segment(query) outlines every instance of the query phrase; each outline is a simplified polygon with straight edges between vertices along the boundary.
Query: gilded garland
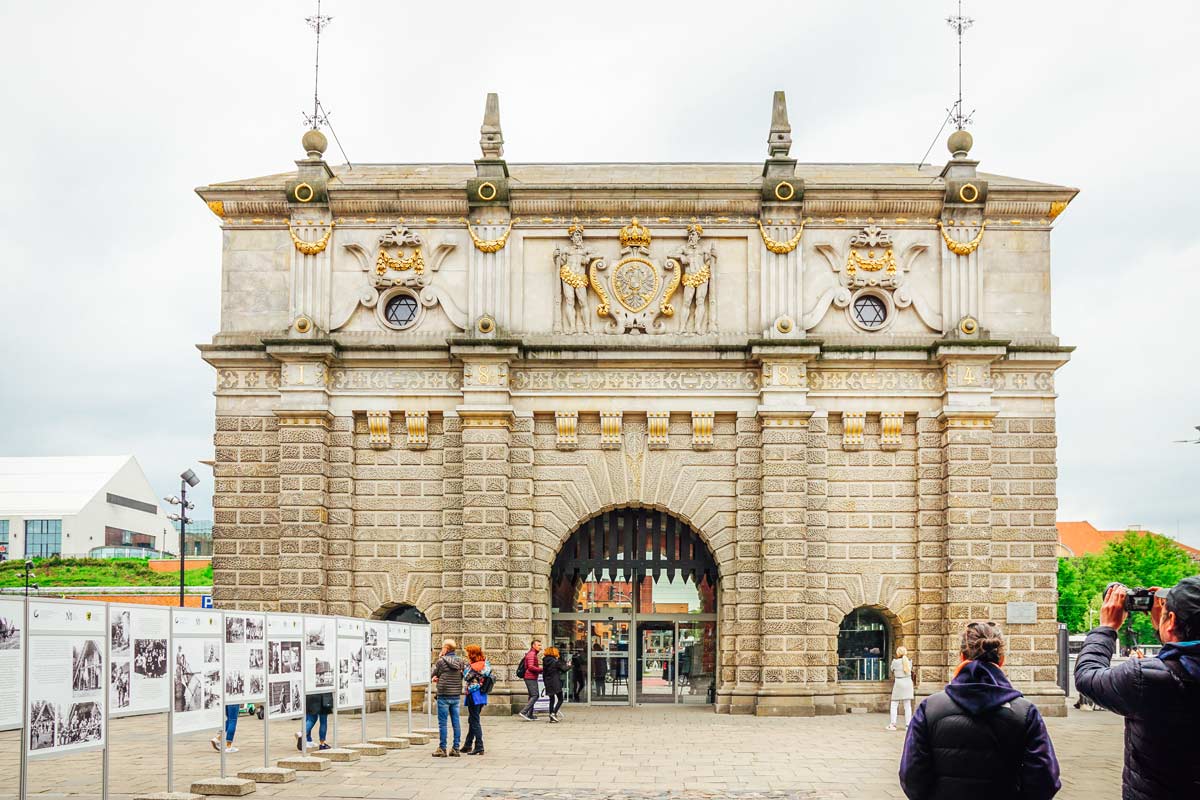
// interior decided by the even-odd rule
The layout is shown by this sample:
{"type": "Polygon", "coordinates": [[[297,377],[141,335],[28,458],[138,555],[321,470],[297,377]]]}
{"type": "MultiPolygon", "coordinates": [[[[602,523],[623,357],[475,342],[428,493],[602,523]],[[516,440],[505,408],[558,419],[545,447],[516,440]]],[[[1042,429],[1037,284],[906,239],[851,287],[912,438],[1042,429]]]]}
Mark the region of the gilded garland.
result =
{"type": "Polygon", "coordinates": [[[847,254],[846,267],[847,275],[853,277],[859,269],[865,272],[877,272],[884,269],[889,276],[896,274],[897,265],[893,249],[889,247],[881,258],[874,258],[874,251],[868,251],[868,258],[863,258],[852,247],[847,254]]]}
{"type": "Polygon", "coordinates": [[[418,275],[423,274],[425,265],[421,249],[419,247],[408,257],[393,258],[389,256],[381,248],[376,263],[376,270],[378,275],[382,276],[390,269],[398,271],[413,271],[418,275]]]}
{"type": "Polygon", "coordinates": [[[987,223],[985,219],[980,225],[979,231],[971,241],[965,243],[954,240],[950,237],[941,221],[937,221],[937,225],[948,250],[957,255],[964,256],[969,255],[975,251],[981,243],[987,223]]]}
{"type": "Polygon", "coordinates": [[[479,238],[472,229],[468,220],[464,218],[461,220],[466,226],[471,239],[475,247],[480,251],[486,253],[496,253],[504,248],[511,233],[513,226],[518,220],[514,218],[510,221],[506,230],[503,235],[496,239],[488,240],[484,240],[479,238]]]}
{"type": "Polygon", "coordinates": [[[766,232],[761,220],[755,220],[765,247],[772,253],[777,254],[786,254],[795,250],[801,240],[804,228],[807,220],[801,222],[799,228],[792,238],[783,243],[770,237],[766,232]]]}
{"type": "Polygon", "coordinates": [[[328,229],[322,238],[314,242],[305,241],[299,238],[296,233],[290,220],[288,222],[288,228],[291,239],[296,249],[304,255],[316,255],[324,251],[330,240],[335,223],[331,221],[328,229]]]}

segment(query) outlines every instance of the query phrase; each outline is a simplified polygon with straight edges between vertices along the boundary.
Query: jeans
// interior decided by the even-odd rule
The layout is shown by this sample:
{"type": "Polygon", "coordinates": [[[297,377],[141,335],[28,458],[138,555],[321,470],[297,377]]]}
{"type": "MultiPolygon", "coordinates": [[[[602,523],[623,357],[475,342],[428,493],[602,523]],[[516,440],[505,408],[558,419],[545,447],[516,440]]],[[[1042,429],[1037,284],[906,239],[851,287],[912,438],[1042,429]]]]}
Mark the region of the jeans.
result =
{"type": "Polygon", "coordinates": [[[539,686],[536,678],[532,679],[526,678],[524,681],[527,691],[529,699],[527,703],[520,713],[530,717],[537,717],[534,708],[539,696],[539,686]]]}
{"type": "Polygon", "coordinates": [[[477,750],[483,750],[484,746],[483,739],[483,733],[481,723],[481,713],[483,706],[476,705],[468,703],[467,706],[469,716],[468,723],[468,732],[466,737],[463,742],[463,750],[467,751],[471,749],[473,744],[477,750]]]}
{"type": "Polygon", "coordinates": [[[461,738],[461,725],[459,708],[461,699],[457,696],[437,696],[437,711],[439,731],[439,746],[442,750],[446,750],[447,740],[447,718],[452,723],[453,731],[453,749],[458,749],[461,738]]]}
{"type": "Polygon", "coordinates": [[[561,707],[564,701],[564,694],[561,688],[556,691],[549,693],[549,713],[553,715],[557,713],[561,707]]]}
{"type": "Polygon", "coordinates": [[[311,735],[314,725],[319,721],[319,741],[323,744],[326,740],[328,725],[328,713],[310,714],[306,714],[305,734],[307,742],[311,744],[312,740],[311,735]]]}
{"type": "Polygon", "coordinates": [[[232,744],[235,734],[237,726],[240,709],[240,704],[229,704],[225,706],[225,740],[227,744],[232,744]]]}

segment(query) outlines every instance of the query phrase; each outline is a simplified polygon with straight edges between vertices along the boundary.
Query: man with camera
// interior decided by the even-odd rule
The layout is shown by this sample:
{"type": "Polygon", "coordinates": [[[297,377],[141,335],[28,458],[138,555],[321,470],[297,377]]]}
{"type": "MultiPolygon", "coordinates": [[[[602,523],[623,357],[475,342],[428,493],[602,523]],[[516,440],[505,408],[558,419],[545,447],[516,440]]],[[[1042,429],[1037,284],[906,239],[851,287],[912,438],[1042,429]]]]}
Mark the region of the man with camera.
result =
{"type": "Polygon", "coordinates": [[[1151,800],[1200,796],[1200,760],[1196,756],[1196,736],[1200,728],[1200,575],[1186,578],[1170,589],[1130,589],[1120,584],[1109,584],[1100,613],[1101,625],[1089,633],[1077,660],[1074,677],[1077,690],[1126,718],[1123,787],[1123,800],[1151,800]],[[1130,612],[1148,612],[1164,648],[1154,658],[1131,658],[1113,669],[1110,665],[1117,643],[1118,631],[1130,612]]]}

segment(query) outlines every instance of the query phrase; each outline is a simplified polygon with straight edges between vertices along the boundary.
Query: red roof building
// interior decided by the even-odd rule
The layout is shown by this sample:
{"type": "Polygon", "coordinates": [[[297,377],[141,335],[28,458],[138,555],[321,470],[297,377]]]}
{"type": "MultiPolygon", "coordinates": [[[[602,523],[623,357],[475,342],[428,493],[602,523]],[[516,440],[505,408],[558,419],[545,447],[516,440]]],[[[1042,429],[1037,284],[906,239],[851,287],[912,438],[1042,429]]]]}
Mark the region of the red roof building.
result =
{"type": "MultiPolygon", "coordinates": [[[[1069,557],[1100,553],[1108,542],[1122,537],[1129,531],[1145,534],[1155,532],[1136,528],[1117,530],[1099,530],[1087,521],[1061,521],[1056,523],[1058,534],[1058,556],[1069,557]]],[[[1200,549],[1194,548],[1176,541],[1177,545],[1189,553],[1194,561],[1200,562],[1200,549]]]]}

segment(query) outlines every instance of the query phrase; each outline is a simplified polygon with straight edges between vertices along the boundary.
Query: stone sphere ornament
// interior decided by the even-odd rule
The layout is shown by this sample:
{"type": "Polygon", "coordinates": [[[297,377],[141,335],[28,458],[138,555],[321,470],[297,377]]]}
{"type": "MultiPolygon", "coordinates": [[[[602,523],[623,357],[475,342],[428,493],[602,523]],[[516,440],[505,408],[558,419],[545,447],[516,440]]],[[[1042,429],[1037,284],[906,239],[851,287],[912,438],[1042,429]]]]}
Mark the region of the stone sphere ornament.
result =
{"type": "Polygon", "coordinates": [[[320,158],[327,148],[328,144],[327,137],[319,130],[314,128],[306,131],[302,138],[302,146],[310,158],[320,158]]]}
{"type": "Polygon", "coordinates": [[[952,155],[956,158],[965,157],[969,152],[973,145],[973,137],[968,131],[959,129],[955,131],[948,137],[947,146],[952,155]]]}

